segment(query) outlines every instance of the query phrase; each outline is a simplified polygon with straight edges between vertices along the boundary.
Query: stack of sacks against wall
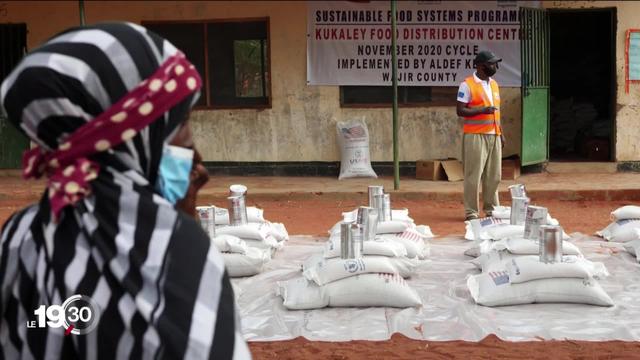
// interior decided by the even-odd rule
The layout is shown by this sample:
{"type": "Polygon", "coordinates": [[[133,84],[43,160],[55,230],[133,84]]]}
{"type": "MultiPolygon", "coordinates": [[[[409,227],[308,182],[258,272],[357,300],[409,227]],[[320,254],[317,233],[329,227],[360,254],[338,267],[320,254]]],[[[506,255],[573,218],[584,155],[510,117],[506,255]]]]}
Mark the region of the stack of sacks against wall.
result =
{"type": "Polygon", "coordinates": [[[640,232],[636,231],[640,228],[640,206],[627,205],[617,209],[611,213],[611,219],[614,221],[602,230],[595,233],[596,235],[604,238],[609,241],[627,243],[634,241],[640,240],[640,232]]]}
{"type": "MultiPolygon", "coordinates": [[[[277,293],[283,298],[283,305],[287,308],[293,310],[328,307],[362,307],[377,306],[405,308],[421,305],[421,299],[404,279],[410,277],[415,271],[420,259],[424,259],[428,254],[428,238],[433,237],[428,226],[416,226],[406,210],[393,210],[392,221],[381,222],[378,226],[378,233],[375,240],[363,241],[363,257],[355,259],[340,259],[340,222],[329,231],[331,235],[322,252],[308,259],[303,265],[302,277],[278,283],[277,293]]],[[[353,221],[357,211],[343,213],[343,221],[353,221]]]]}
{"type": "Polygon", "coordinates": [[[228,210],[216,207],[215,219],[216,225],[216,236],[214,243],[222,253],[228,273],[230,277],[238,277],[251,276],[261,272],[264,265],[269,261],[277,249],[281,248],[289,237],[285,225],[278,223],[272,223],[264,219],[263,210],[255,207],[247,207],[248,224],[239,226],[230,226],[228,210]],[[229,244],[237,244],[239,241],[242,245],[229,246],[229,244]]]}
{"type": "Polygon", "coordinates": [[[493,218],[471,220],[471,225],[483,240],[477,241],[475,246],[468,250],[465,254],[478,257],[470,261],[483,272],[478,275],[471,275],[467,280],[467,285],[474,300],[480,305],[493,306],[554,302],[580,303],[604,306],[609,306],[613,304],[609,297],[600,286],[596,280],[609,274],[602,263],[594,263],[585,259],[578,248],[569,241],[563,241],[563,262],[553,263],[542,263],[539,259],[539,242],[523,238],[524,227],[509,225],[493,218]]]}

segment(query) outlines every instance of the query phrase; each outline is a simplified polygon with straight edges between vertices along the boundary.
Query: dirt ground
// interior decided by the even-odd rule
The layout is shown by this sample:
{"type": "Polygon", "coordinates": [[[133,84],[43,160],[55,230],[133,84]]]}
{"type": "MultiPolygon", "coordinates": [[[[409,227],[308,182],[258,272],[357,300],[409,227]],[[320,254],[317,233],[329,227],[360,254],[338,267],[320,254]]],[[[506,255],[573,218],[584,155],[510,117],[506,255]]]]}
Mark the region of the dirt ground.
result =
{"type": "MultiPolygon", "coordinates": [[[[623,359],[640,358],[640,342],[607,342],[561,341],[505,342],[492,335],[477,343],[458,341],[439,342],[412,340],[397,334],[387,341],[314,342],[301,338],[288,341],[270,342],[253,342],[249,344],[255,359],[471,359],[521,358],[534,359],[623,359]]],[[[248,205],[262,207],[265,211],[265,217],[271,221],[284,223],[290,234],[325,235],[327,230],[340,219],[340,213],[358,207],[362,203],[355,200],[335,200],[318,195],[304,200],[275,200],[247,201],[248,205]]],[[[547,200],[537,205],[547,206],[553,217],[557,218],[568,233],[578,232],[590,234],[610,223],[609,213],[614,209],[627,203],[620,201],[569,201],[547,200]]],[[[429,225],[435,235],[463,234],[464,228],[462,220],[463,213],[461,201],[429,201],[399,200],[393,202],[393,208],[407,208],[417,224],[429,225]]],[[[1,196],[0,201],[0,224],[4,222],[11,213],[37,198],[33,196],[1,196]]],[[[213,200],[214,204],[226,207],[226,202],[213,200]]]]}

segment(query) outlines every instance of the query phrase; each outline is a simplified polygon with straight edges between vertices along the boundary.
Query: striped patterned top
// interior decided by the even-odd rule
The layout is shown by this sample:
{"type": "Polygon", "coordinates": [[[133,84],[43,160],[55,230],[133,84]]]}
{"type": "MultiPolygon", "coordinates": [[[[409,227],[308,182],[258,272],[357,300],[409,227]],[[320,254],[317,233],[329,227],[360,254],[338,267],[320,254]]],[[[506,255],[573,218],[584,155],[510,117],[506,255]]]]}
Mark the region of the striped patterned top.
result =
{"type": "MultiPolygon", "coordinates": [[[[16,213],[4,224],[0,237],[0,358],[14,359],[69,358],[98,359],[202,358],[235,359],[250,358],[250,353],[240,333],[233,293],[221,256],[195,220],[180,211],[154,191],[163,145],[170,141],[199,95],[195,92],[134,136],[118,145],[91,156],[90,160],[100,165],[100,172],[90,183],[91,193],[72,206],[64,207],[58,220],[53,219],[48,192],[44,193],[39,202],[16,213]],[[27,328],[26,323],[37,319],[34,311],[41,305],[59,305],[74,293],[89,296],[98,304],[102,314],[97,327],[86,335],[66,335],[63,328],[27,328]]],[[[163,62],[178,51],[172,44],[142,27],[131,23],[110,23],[67,30],[28,54],[3,83],[0,89],[1,108],[11,121],[45,151],[57,150],[68,135],[106,110],[155,72],[163,62]]]]}

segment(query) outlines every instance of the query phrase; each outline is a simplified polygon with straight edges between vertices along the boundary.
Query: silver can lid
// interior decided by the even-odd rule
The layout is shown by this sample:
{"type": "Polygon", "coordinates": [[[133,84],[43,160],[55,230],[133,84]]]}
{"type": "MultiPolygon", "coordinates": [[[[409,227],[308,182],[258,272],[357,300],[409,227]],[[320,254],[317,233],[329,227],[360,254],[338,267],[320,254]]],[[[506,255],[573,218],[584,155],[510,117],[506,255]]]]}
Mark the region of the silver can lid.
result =
{"type": "Polygon", "coordinates": [[[244,185],[240,184],[234,184],[229,187],[230,192],[238,194],[242,194],[246,193],[247,189],[248,188],[244,185]]]}

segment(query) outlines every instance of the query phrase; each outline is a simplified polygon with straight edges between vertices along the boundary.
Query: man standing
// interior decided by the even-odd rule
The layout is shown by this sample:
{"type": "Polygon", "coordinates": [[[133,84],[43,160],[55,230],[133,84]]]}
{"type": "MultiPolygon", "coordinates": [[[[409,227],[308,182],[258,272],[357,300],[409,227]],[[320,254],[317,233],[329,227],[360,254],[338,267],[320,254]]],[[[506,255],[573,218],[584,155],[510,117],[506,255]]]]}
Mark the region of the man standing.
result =
{"type": "Polygon", "coordinates": [[[499,205],[498,188],[501,177],[501,166],[502,148],[505,144],[500,123],[500,99],[498,83],[492,78],[498,68],[498,63],[503,60],[489,51],[480,51],[474,59],[475,73],[465,79],[460,85],[457,98],[457,115],[464,119],[463,136],[464,201],[465,213],[465,220],[471,220],[479,217],[478,205],[479,201],[479,183],[482,182],[483,208],[486,216],[490,216],[494,206],[499,205]]]}

